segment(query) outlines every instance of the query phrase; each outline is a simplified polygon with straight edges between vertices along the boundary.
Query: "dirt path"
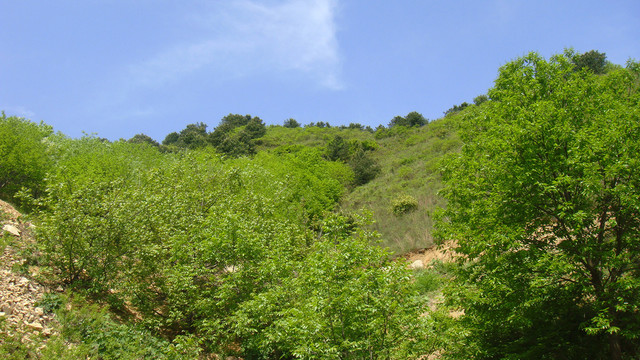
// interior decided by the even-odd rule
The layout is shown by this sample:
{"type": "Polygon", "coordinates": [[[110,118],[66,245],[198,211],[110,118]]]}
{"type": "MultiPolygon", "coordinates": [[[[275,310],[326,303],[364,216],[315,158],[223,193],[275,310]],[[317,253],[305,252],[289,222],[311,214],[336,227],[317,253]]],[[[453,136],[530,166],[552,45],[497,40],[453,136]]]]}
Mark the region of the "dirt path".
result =
{"type": "Polygon", "coordinates": [[[0,199],[0,228],[5,229],[0,232],[0,244],[8,244],[0,248],[3,252],[0,258],[0,315],[9,326],[6,331],[11,332],[15,330],[17,334],[9,334],[19,336],[23,342],[43,341],[41,340],[53,334],[51,323],[55,320],[53,314],[46,314],[43,308],[35,305],[47,291],[45,287],[15,269],[23,268],[24,260],[19,258],[16,248],[22,244],[33,241],[30,223],[21,221],[21,214],[9,204],[0,199]]]}

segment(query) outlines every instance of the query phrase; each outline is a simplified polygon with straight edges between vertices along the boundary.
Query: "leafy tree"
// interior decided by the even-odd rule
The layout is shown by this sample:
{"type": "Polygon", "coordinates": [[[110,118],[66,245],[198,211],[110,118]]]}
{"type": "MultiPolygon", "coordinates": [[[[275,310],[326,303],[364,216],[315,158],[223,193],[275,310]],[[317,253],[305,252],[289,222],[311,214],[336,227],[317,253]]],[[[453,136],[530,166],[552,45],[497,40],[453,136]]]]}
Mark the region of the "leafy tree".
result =
{"type": "Polygon", "coordinates": [[[192,149],[199,148],[203,147],[207,145],[207,125],[201,122],[194,124],[188,124],[185,129],[180,132],[176,145],[180,147],[192,149]]]}
{"type": "Polygon", "coordinates": [[[470,104],[466,103],[468,102],[464,102],[459,105],[455,105],[446,111],[444,113],[445,116],[461,111],[468,107],[470,104]]]}
{"type": "Polygon", "coordinates": [[[326,156],[328,160],[333,161],[341,161],[346,162],[350,156],[350,152],[349,145],[344,139],[344,138],[336,134],[327,144],[326,151],[326,156]]]}
{"type": "Polygon", "coordinates": [[[408,113],[406,117],[405,117],[409,124],[409,126],[422,126],[427,125],[428,121],[427,119],[423,117],[423,115],[415,111],[408,113]]]}
{"type": "Polygon", "coordinates": [[[168,146],[169,145],[173,145],[177,143],[179,139],[180,135],[176,132],[171,132],[173,133],[168,134],[162,142],[162,145],[168,146]]]}
{"type": "Polygon", "coordinates": [[[53,132],[51,127],[44,124],[37,124],[23,118],[7,116],[2,112],[0,116],[0,197],[9,200],[18,200],[13,197],[23,188],[28,189],[31,195],[38,196],[44,188],[44,179],[50,165],[48,153],[48,144],[46,140],[53,132]]]}
{"type": "Polygon", "coordinates": [[[427,124],[428,120],[421,114],[414,111],[409,113],[406,117],[397,116],[393,118],[389,124],[389,127],[397,126],[414,127],[423,126],[427,124]]]}
{"type": "Polygon", "coordinates": [[[252,139],[256,139],[261,137],[266,134],[266,127],[261,119],[257,117],[253,117],[247,124],[243,131],[252,139]]]}
{"type": "Polygon", "coordinates": [[[473,100],[474,104],[478,106],[485,102],[489,100],[487,95],[483,95],[485,94],[477,96],[473,100]]]}
{"type": "Polygon", "coordinates": [[[489,96],[493,100],[485,107],[472,109],[462,126],[463,151],[445,162],[443,195],[449,200],[444,216],[448,221],[440,225],[441,234],[458,241],[457,250],[467,262],[458,275],[461,284],[451,295],[466,312],[462,322],[470,332],[460,356],[482,358],[570,358],[619,359],[638,355],[640,351],[637,340],[640,335],[640,205],[640,72],[636,63],[599,77],[589,72],[575,72],[571,57],[557,54],[548,61],[533,53],[502,66],[489,96]]]}
{"type": "Polygon", "coordinates": [[[601,53],[595,50],[591,50],[582,54],[572,56],[572,61],[575,65],[576,69],[580,70],[585,68],[591,71],[595,74],[601,74],[605,73],[607,62],[605,53],[601,53]]]}
{"type": "Polygon", "coordinates": [[[229,114],[223,118],[221,122],[209,136],[209,142],[215,146],[217,150],[223,153],[235,156],[250,155],[255,153],[255,148],[256,140],[266,134],[266,127],[263,122],[259,117],[253,117],[250,115],[229,114]]]}
{"type": "Polygon", "coordinates": [[[159,143],[152,138],[146,135],[141,133],[142,134],[137,134],[130,139],[129,138],[128,142],[133,143],[145,143],[155,147],[159,147],[160,145],[159,143]]]}
{"type": "Polygon", "coordinates": [[[290,118],[286,120],[285,121],[283,125],[283,126],[287,128],[297,128],[301,126],[299,122],[292,118],[290,118]]]}

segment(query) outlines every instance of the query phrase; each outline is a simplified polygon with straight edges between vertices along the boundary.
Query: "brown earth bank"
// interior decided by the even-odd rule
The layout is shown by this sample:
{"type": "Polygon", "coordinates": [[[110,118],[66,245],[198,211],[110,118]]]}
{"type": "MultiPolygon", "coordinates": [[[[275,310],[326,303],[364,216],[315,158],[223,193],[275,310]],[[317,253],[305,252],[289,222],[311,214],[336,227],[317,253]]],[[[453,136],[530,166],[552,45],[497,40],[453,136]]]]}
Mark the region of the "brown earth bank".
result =
{"type": "Polygon", "coordinates": [[[401,256],[408,261],[411,268],[416,269],[428,268],[434,261],[451,262],[458,256],[453,249],[457,246],[453,240],[439,245],[435,245],[428,248],[424,248],[415,250],[401,256]]]}

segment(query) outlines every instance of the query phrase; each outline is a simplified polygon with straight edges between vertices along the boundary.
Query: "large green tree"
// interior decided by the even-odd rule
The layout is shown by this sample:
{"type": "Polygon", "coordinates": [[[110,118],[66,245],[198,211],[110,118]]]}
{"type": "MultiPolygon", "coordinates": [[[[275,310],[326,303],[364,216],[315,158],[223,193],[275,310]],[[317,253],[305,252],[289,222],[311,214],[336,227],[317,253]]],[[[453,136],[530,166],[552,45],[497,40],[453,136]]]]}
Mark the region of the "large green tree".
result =
{"type": "Polygon", "coordinates": [[[453,293],[467,313],[461,321],[467,328],[469,336],[459,353],[468,358],[516,358],[619,359],[640,354],[640,187],[640,67],[634,61],[603,76],[584,70],[576,71],[571,58],[566,54],[546,59],[533,53],[503,65],[489,95],[492,101],[483,107],[475,108],[466,116],[461,135],[464,141],[461,153],[449,159],[444,170],[444,194],[449,203],[440,229],[445,236],[456,240],[465,265],[457,279],[465,285],[453,293]]]}
{"type": "Polygon", "coordinates": [[[222,119],[221,122],[209,136],[209,142],[216,147],[217,150],[225,154],[236,156],[248,155],[255,154],[256,139],[260,138],[266,134],[266,127],[260,118],[249,115],[229,114],[222,119]]]}

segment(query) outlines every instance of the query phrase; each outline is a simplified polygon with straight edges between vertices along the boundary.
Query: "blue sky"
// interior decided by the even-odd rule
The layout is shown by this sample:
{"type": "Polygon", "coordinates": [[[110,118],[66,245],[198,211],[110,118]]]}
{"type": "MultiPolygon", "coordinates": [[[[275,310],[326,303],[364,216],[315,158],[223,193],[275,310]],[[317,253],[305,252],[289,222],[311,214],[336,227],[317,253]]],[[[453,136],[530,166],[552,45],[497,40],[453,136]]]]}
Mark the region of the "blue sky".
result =
{"type": "Polygon", "coordinates": [[[144,133],[160,141],[170,132],[182,130],[189,123],[205,122],[211,131],[227,113],[250,114],[262,118],[268,124],[282,124],[286,118],[295,118],[301,123],[324,121],[336,126],[356,122],[374,127],[388,122],[395,116],[417,111],[430,119],[440,118],[446,109],[485,93],[491,87],[500,66],[533,50],[548,58],[570,46],[580,53],[594,49],[605,52],[610,61],[623,65],[628,58],[640,59],[640,1],[559,1],[489,0],[485,1],[291,0],[82,0],[34,1],[0,0],[0,108],[8,114],[45,122],[71,137],[81,136],[83,131],[114,140],[144,133]]]}

